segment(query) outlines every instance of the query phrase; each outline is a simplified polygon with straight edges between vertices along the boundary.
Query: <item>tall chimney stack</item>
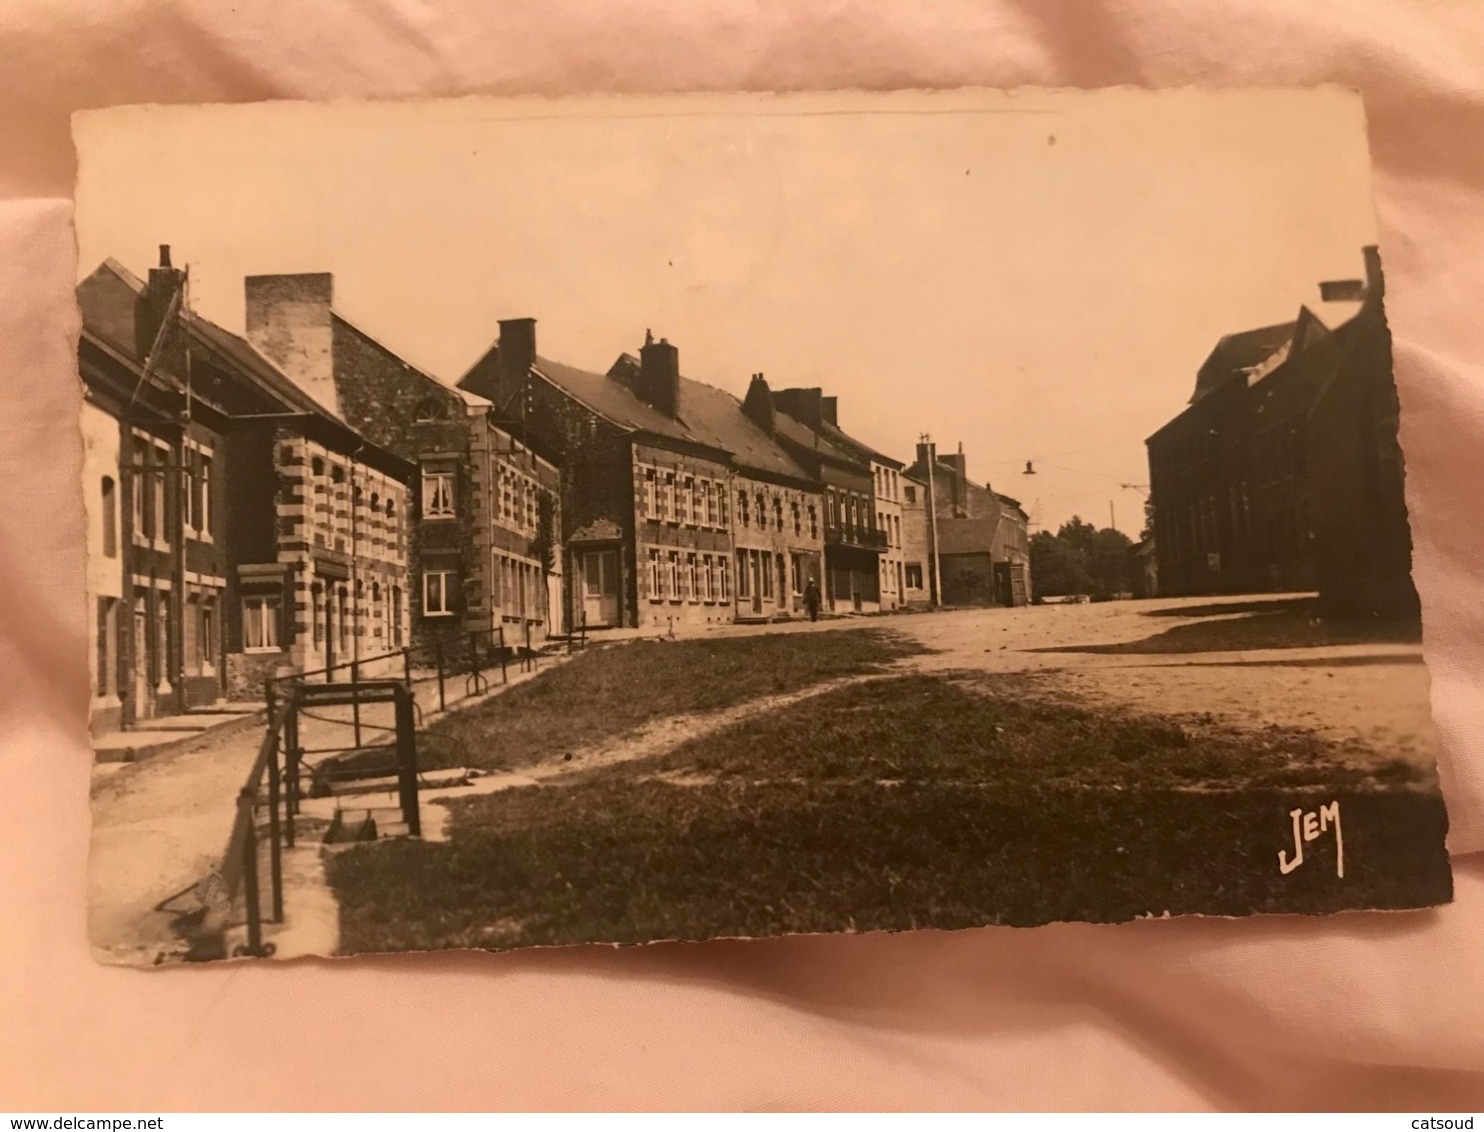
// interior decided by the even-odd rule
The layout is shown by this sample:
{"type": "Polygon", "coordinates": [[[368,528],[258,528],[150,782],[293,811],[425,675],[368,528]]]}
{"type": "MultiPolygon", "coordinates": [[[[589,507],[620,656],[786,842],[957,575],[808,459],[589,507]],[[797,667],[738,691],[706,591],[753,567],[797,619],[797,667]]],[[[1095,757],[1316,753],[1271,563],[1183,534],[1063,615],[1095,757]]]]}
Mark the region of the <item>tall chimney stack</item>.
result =
{"type": "Polygon", "coordinates": [[[823,420],[822,389],[816,388],[789,388],[774,392],[773,397],[775,407],[812,429],[818,430],[823,420]]]}
{"type": "Polygon", "coordinates": [[[647,340],[640,352],[640,371],[634,383],[634,393],[653,408],[672,419],[679,417],[679,369],[677,348],[662,337],[657,341],[647,340]]]}
{"type": "Polygon", "coordinates": [[[333,332],[332,319],[333,277],[329,272],[249,276],[244,281],[246,305],[246,335],[251,344],[324,408],[339,413],[333,361],[333,332]]]}
{"type": "Polygon", "coordinates": [[[747,393],[742,405],[743,413],[771,437],[775,432],[775,424],[773,396],[762,372],[752,375],[747,393]]]}
{"type": "Polygon", "coordinates": [[[531,317],[498,320],[499,334],[497,346],[496,367],[497,388],[492,398],[502,409],[525,390],[529,372],[536,363],[536,319],[531,317]]]}
{"type": "MultiPolygon", "coordinates": [[[[135,342],[137,357],[142,362],[150,358],[162,325],[170,311],[172,302],[184,287],[185,272],[172,266],[169,245],[161,244],[159,248],[160,264],[149,269],[146,287],[136,300],[135,315],[135,342]]],[[[161,356],[153,359],[157,368],[178,370],[183,361],[184,342],[179,335],[167,335],[161,342],[161,356]]]]}

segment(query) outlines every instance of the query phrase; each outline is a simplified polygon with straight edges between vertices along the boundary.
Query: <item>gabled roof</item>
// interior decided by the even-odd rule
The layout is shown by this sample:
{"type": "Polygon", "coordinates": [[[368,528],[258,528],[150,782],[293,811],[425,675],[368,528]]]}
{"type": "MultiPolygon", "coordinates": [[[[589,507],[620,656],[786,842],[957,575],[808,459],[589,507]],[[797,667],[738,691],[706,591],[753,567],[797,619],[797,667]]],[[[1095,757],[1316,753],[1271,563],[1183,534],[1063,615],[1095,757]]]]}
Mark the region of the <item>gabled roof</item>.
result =
{"type": "Polygon", "coordinates": [[[899,471],[905,466],[903,462],[870,447],[846,433],[837,426],[826,421],[821,423],[820,432],[837,447],[848,451],[852,451],[859,457],[889,466],[899,471]]]}
{"type": "MultiPolygon", "coordinates": [[[[743,412],[741,402],[730,393],[710,385],[681,376],[679,401],[681,422],[688,432],[710,446],[730,452],[738,465],[761,472],[796,479],[808,479],[808,474],[775,439],[771,437],[743,412]]],[[[631,354],[623,353],[610,369],[610,381],[619,384],[636,376],[641,362],[631,354]]]]}
{"type": "Polygon", "coordinates": [[[1226,335],[1221,338],[1198,372],[1196,387],[1190,401],[1195,402],[1233,378],[1244,378],[1268,357],[1283,348],[1291,341],[1297,325],[1296,320],[1226,335]]]}
{"type": "Polygon", "coordinates": [[[825,457],[841,463],[859,465],[862,461],[860,456],[843,448],[784,411],[780,409],[775,411],[775,428],[778,434],[800,447],[816,452],[825,457]]]}
{"type": "MultiPolygon", "coordinates": [[[[145,283],[116,260],[109,258],[79,285],[79,302],[86,328],[131,358],[135,354],[133,301],[145,290],[145,283]]],[[[302,390],[244,339],[189,311],[184,311],[183,318],[193,339],[204,347],[223,356],[264,392],[291,411],[317,413],[345,424],[302,390]]]]}

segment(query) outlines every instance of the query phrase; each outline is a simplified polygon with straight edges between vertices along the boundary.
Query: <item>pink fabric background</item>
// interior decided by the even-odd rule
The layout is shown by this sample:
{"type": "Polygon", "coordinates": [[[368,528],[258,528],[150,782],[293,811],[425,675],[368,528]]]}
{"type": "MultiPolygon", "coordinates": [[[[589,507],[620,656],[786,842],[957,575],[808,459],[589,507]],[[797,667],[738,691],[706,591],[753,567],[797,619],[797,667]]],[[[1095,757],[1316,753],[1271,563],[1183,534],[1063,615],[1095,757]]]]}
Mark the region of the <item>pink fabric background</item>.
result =
{"type": "Polygon", "coordinates": [[[238,5],[180,0],[7,0],[0,46],[0,498],[0,1107],[38,1110],[311,1109],[476,1109],[518,1107],[1401,1108],[1441,1110],[1484,1106],[1484,577],[1484,379],[1478,318],[1484,294],[1484,7],[1471,3],[1164,0],[685,2],[270,0],[238,5]],[[1338,80],[1368,98],[1416,545],[1457,872],[1458,902],[1433,913],[1090,926],[511,954],[462,954],[137,973],[93,964],[84,934],[88,767],[79,451],[74,421],[70,111],[118,103],[587,91],[1005,85],[1298,85],[1338,80]]]}

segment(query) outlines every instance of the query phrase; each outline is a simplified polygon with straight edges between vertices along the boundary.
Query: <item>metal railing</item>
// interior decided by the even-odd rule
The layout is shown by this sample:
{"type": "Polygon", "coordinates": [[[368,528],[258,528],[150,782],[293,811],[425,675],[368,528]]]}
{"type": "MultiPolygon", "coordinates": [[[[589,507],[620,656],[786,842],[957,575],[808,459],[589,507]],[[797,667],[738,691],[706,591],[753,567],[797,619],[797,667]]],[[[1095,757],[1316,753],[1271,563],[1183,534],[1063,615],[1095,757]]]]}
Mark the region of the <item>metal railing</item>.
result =
{"type": "MultiPolygon", "coordinates": [[[[256,757],[237,796],[235,817],[218,873],[225,912],[213,929],[223,937],[235,924],[239,897],[247,939],[232,952],[238,956],[268,957],[274,953],[276,945],[263,939],[264,924],[284,922],[283,850],[295,848],[302,790],[301,783],[305,755],[346,748],[305,749],[300,743],[299,726],[306,709],[388,702],[393,703],[398,802],[409,836],[421,836],[415,716],[411,689],[396,680],[368,681],[356,687],[341,684],[295,685],[282,695],[269,680],[267,692],[268,706],[267,729],[256,757]],[[263,841],[267,843],[266,878],[261,858],[263,841]],[[258,815],[266,808],[266,828],[258,815]],[[268,909],[264,910],[264,887],[268,897],[268,909]]],[[[220,955],[225,944],[207,950],[220,955]]]]}

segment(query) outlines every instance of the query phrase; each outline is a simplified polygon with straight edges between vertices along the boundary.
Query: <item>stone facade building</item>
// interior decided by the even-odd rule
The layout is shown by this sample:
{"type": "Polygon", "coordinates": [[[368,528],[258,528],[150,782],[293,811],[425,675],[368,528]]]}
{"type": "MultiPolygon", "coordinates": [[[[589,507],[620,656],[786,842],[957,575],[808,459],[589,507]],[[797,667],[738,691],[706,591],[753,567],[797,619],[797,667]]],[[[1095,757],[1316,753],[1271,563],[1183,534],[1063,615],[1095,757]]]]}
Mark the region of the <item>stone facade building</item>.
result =
{"type": "Polygon", "coordinates": [[[820,540],[806,525],[810,507],[820,508],[810,480],[743,411],[731,395],[680,376],[677,348],[664,340],[647,340],[637,357],[625,353],[603,376],[558,363],[536,354],[534,319],[502,320],[499,340],[460,381],[459,388],[491,400],[497,420],[551,452],[561,471],[561,539],[567,559],[567,607],[573,625],[593,629],[625,627],[671,630],[795,612],[794,580],[818,561],[820,540]]]}
{"type": "MultiPolygon", "coordinates": [[[[333,309],[333,276],[321,274],[253,276],[245,281],[248,335],[255,345],[287,370],[299,386],[371,440],[415,465],[409,521],[407,593],[411,643],[423,650],[437,643],[457,647],[473,632],[511,646],[540,647],[551,634],[563,632],[560,556],[555,553],[554,533],[559,524],[557,470],[553,464],[492,420],[489,401],[448,387],[393,352],[333,309]]],[[[401,645],[379,637],[366,642],[381,651],[401,645]]]]}
{"type": "Polygon", "coordinates": [[[259,698],[266,678],[283,668],[317,668],[337,651],[346,659],[356,651],[350,633],[367,628],[372,616],[390,632],[405,561],[405,463],[373,445],[310,399],[248,343],[188,310],[185,276],[162,247],[160,263],[144,282],[110,259],[77,287],[84,323],[78,358],[85,391],[83,425],[90,480],[88,590],[93,605],[94,724],[98,727],[129,726],[230,698],[259,698]]]}

